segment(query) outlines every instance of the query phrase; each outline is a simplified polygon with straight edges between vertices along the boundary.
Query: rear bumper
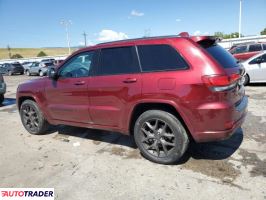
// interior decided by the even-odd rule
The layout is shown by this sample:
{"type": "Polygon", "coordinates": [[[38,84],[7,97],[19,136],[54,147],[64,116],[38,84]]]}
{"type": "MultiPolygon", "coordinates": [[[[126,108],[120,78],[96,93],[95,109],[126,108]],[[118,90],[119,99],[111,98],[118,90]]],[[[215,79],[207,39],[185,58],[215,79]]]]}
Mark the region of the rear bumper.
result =
{"type": "MultiPolygon", "coordinates": [[[[223,140],[229,138],[243,123],[247,114],[248,99],[245,95],[242,100],[240,104],[233,108],[235,109],[231,110],[233,109],[228,109],[227,112],[230,113],[235,116],[236,115],[238,116],[237,119],[232,120],[234,121],[229,121],[230,127],[230,128],[222,130],[207,131],[203,131],[195,132],[193,135],[194,140],[197,142],[207,142],[223,140]]],[[[226,120],[220,120],[220,122],[221,124],[226,122],[226,120]]]]}
{"type": "Polygon", "coordinates": [[[12,70],[12,73],[24,73],[24,68],[16,68],[12,70]]]}
{"type": "Polygon", "coordinates": [[[5,94],[6,92],[6,84],[4,83],[0,83],[0,94],[5,94]]]}
{"type": "Polygon", "coordinates": [[[245,112],[245,114],[237,121],[235,123],[231,129],[224,130],[222,131],[204,132],[199,132],[195,134],[194,138],[196,142],[206,142],[217,141],[224,140],[230,137],[243,123],[245,119],[247,112],[245,112]]]}

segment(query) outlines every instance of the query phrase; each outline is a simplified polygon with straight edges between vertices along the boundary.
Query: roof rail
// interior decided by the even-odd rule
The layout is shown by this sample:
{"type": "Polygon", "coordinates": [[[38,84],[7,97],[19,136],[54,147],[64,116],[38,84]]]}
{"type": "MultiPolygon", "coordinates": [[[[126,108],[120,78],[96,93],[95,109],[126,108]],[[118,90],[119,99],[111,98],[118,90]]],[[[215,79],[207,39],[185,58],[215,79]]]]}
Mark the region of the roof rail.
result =
{"type": "Polygon", "coordinates": [[[158,39],[171,38],[186,37],[188,37],[187,35],[185,36],[182,34],[183,35],[178,34],[180,35],[174,35],[160,36],[144,37],[140,38],[136,38],[121,40],[119,40],[107,42],[96,44],[98,45],[109,44],[119,42],[128,42],[137,40],[141,40],[154,39],[158,39]]]}

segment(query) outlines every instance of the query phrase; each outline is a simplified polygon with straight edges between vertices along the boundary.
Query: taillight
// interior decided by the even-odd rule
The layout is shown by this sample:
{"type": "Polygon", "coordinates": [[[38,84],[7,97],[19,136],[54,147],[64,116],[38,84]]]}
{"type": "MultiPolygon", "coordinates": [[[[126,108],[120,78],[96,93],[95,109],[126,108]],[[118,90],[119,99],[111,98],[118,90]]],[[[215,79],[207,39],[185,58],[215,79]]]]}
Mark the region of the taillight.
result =
{"type": "Polygon", "coordinates": [[[203,76],[202,79],[205,84],[209,87],[210,87],[216,91],[224,91],[232,88],[236,85],[237,81],[242,77],[238,74],[233,74],[229,75],[217,75],[203,76]]]}

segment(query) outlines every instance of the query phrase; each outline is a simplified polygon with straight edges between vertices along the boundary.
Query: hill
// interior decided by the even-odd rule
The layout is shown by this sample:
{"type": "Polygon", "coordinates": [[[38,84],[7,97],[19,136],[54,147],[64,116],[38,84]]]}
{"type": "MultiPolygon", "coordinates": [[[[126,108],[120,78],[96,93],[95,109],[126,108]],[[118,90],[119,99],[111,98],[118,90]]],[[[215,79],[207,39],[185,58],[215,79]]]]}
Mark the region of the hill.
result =
{"type": "MultiPolygon", "coordinates": [[[[11,49],[11,53],[12,55],[16,54],[20,54],[24,58],[32,57],[36,57],[39,52],[41,51],[45,52],[48,56],[65,55],[69,54],[68,53],[68,48],[13,48],[11,49]]],[[[9,59],[8,52],[6,48],[0,48],[0,59],[9,59]]],[[[78,49],[77,48],[73,48],[70,50],[74,51],[78,49]]]]}

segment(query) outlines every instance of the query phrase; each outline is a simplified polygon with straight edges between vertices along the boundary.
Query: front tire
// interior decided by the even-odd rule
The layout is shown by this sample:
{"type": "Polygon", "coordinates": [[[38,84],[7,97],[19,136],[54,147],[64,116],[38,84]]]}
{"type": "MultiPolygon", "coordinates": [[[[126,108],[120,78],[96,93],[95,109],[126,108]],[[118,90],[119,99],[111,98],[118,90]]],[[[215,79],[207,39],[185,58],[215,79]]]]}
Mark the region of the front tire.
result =
{"type": "Polygon", "coordinates": [[[27,76],[31,76],[30,72],[28,71],[30,70],[26,70],[26,74],[27,76]]]}
{"type": "Polygon", "coordinates": [[[49,127],[50,126],[47,120],[45,119],[43,114],[39,108],[36,102],[35,102],[31,100],[25,100],[22,104],[20,108],[20,115],[22,123],[26,130],[30,133],[35,135],[44,134],[45,134],[49,127]]]}
{"type": "Polygon", "coordinates": [[[43,77],[44,75],[43,71],[40,71],[39,74],[40,77],[43,77]]]}
{"type": "Polygon", "coordinates": [[[0,94],[0,105],[3,103],[4,99],[4,94],[0,94]]]}
{"type": "Polygon", "coordinates": [[[141,114],[137,120],[135,124],[134,131],[134,135],[135,141],[137,145],[144,157],[151,161],[162,164],[172,164],[178,162],[184,154],[187,149],[189,143],[189,139],[185,129],[179,120],[175,116],[170,113],[164,111],[158,110],[150,110],[141,114]]]}
{"type": "Polygon", "coordinates": [[[13,75],[12,71],[8,71],[8,75],[11,76],[13,75]]]}

